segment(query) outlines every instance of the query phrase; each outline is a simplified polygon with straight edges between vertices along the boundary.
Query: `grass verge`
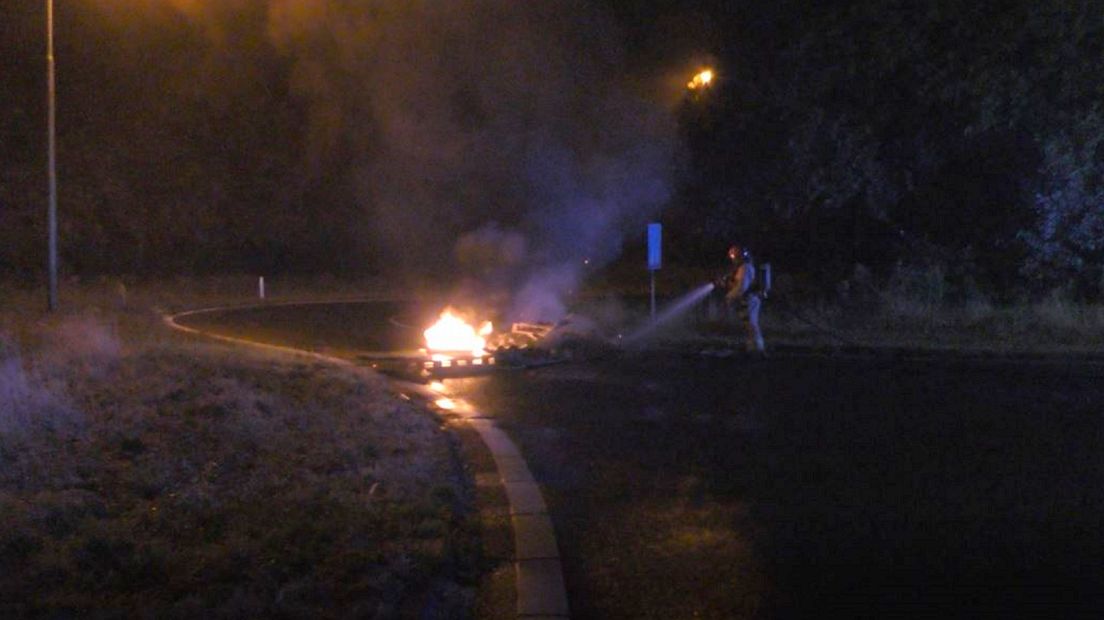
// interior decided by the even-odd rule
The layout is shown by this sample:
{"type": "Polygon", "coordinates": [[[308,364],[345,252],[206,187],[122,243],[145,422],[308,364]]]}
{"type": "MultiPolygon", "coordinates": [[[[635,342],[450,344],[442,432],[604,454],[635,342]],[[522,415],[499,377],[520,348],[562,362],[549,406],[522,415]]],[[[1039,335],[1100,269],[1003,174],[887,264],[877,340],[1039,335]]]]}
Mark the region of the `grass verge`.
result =
{"type": "Polygon", "coordinates": [[[469,486],[457,463],[455,441],[430,415],[390,395],[382,378],[356,369],[334,367],[292,356],[244,351],[167,334],[147,306],[109,294],[85,296],[79,309],[51,318],[9,305],[0,317],[0,617],[396,617],[464,617],[470,613],[478,575],[478,535],[469,486]]]}
{"type": "MultiPolygon", "coordinates": [[[[858,267],[855,276],[838,284],[835,294],[810,295],[783,273],[775,277],[774,291],[762,305],[761,326],[768,345],[814,346],[847,346],[945,351],[981,351],[1005,354],[1031,354],[1098,353],[1104,349],[1104,304],[1077,300],[1061,289],[1040,297],[995,302],[973,288],[952,285],[942,269],[900,269],[889,278],[878,281],[858,267]]],[[[726,312],[719,300],[713,296],[670,321],[656,337],[670,344],[728,345],[742,348],[744,335],[734,312],[726,312]]],[[[622,325],[643,324],[648,318],[648,292],[645,272],[639,271],[608,281],[597,279],[587,290],[587,299],[580,305],[582,311],[622,325]]],[[[662,317],[662,310],[715,275],[704,271],[672,269],[657,279],[659,287],[659,309],[662,317]]]]}

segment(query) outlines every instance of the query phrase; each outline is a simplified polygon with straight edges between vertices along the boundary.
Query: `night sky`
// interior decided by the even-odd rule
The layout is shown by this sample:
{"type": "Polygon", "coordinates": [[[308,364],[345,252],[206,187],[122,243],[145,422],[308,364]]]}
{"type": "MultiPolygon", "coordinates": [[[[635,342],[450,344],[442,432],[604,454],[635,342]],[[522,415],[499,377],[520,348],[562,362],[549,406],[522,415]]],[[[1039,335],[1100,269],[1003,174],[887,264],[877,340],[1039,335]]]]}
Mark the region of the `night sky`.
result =
{"type": "MultiPolygon", "coordinates": [[[[477,0],[444,3],[155,0],[74,0],[57,3],[57,30],[61,254],[64,273],[151,276],[182,273],[455,273],[514,289],[569,290],[581,276],[581,259],[607,264],[632,251],[647,220],[665,222],[671,259],[690,266],[717,262],[730,241],[743,241],[791,272],[828,285],[851,276],[858,264],[880,278],[902,263],[944,266],[949,276],[998,297],[1066,287],[1085,297],[1099,297],[1104,271],[1104,110],[1104,5],[1090,1],[1053,1],[655,2],[559,0],[535,3],[477,0]],[[688,92],[685,82],[704,65],[715,68],[718,78],[708,89],[688,92]]],[[[7,2],[0,11],[0,272],[29,281],[40,279],[45,263],[45,19],[39,2],[7,2]]]]}

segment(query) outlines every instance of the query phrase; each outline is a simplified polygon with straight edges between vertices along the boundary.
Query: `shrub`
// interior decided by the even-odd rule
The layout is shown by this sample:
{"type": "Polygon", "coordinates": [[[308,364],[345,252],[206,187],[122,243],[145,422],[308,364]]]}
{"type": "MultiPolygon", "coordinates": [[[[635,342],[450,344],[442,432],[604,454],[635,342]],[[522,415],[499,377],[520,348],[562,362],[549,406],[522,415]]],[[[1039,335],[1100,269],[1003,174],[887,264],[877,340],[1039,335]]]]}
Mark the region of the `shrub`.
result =
{"type": "Polygon", "coordinates": [[[1054,331],[1064,331],[1085,334],[1098,334],[1104,332],[1104,307],[1079,303],[1071,299],[1064,290],[1059,289],[1052,292],[1047,296],[1031,306],[1031,312],[1035,321],[1039,326],[1054,331]]]}
{"type": "Polygon", "coordinates": [[[1035,199],[1036,224],[1033,229],[1021,232],[1020,238],[1032,250],[1021,271],[1039,286],[1071,285],[1082,298],[1098,298],[1102,292],[1101,285],[1104,280],[1104,169],[1098,157],[1104,142],[1099,129],[1104,119],[1096,112],[1078,120],[1071,131],[1057,134],[1044,144],[1045,163],[1043,170],[1045,182],[1035,199]]]}
{"type": "Polygon", "coordinates": [[[947,296],[947,283],[944,268],[938,265],[920,266],[898,265],[890,277],[882,293],[882,302],[887,311],[892,315],[910,319],[929,318],[939,310],[947,296]]]}

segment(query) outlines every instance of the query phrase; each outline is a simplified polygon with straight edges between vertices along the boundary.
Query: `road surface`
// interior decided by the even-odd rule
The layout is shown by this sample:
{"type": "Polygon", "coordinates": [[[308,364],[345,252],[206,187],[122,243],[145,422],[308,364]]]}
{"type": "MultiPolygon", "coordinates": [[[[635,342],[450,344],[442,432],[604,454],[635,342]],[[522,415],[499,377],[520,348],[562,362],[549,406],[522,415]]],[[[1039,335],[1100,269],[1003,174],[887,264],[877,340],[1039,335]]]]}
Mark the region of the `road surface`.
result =
{"type": "MultiPolygon", "coordinates": [[[[547,497],[558,535],[573,615],[577,618],[890,617],[1100,617],[1104,603],[1104,371],[1084,362],[910,361],[807,355],[777,356],[760,361],[668,351],[617,353],[600,360],[446,382],[449,390],[496,418],[520,445],[547,497]]],[[[346,351],[416,347],[417,332],[399,327],[432,317],[432,309],[389,304],[265,308],[189,318],[188,325],[285,344],[346,351]]]]}

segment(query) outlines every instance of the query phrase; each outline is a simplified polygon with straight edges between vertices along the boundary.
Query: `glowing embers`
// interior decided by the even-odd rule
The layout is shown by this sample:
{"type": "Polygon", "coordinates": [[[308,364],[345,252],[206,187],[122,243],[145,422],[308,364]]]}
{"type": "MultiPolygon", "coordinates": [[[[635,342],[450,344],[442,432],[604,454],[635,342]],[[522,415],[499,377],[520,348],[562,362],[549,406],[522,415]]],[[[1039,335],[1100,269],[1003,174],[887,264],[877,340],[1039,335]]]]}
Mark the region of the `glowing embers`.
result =
{"type": "Polygon", "coordinates": [[[451,369],[462,374],[466,368],[473,372],[482,367],[487,366],[493,366],[496,362],[495,357],[486,354],[479,357],[454,357],[446,355],[434,355],[428,360],[422,362],[423,369],[427,371],[434,371],[439,372],[446,369],[451,369]]]}
{"type": "Polygon", "coordinates": [[[714,80],[715,76],[713,70],[706,68],[698,72],[687,84],[687,88],[691,90],[696,90],[706,88],[710,86],[714,80]]]}
{"type": "Polygon", "coordinates": [[[437,322],[424,331],[427,351],[431,354],[431,360],[444,363],[453,359],[448,353],[465,352],[476,358],[486,355],[486,337],[492,333],[494,327],[490,321],[483,321],[478,330],[459,316],[450,308],[446,308],[441,314],[437,322]]]}
{"type": "Polygon", "coordinates": [[[479,415],[469,403],[462,399],[451,397],[448,389],[442,381],[430,381],[428,387],[431,393],[428,395],[434,407],[446,413],[457,414],[468,417],[479,415]]]}

